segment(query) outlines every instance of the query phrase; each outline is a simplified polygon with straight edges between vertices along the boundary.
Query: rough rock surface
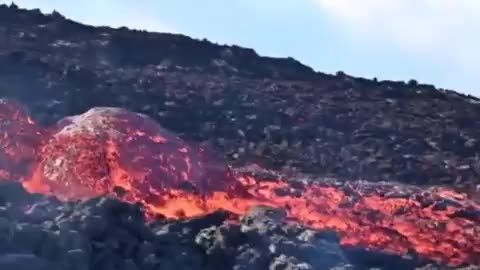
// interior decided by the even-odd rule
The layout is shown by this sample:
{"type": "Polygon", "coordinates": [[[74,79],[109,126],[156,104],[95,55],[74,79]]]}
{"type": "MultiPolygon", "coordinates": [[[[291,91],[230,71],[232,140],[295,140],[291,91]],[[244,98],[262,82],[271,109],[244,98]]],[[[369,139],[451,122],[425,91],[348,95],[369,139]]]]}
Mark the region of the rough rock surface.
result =
{"type": "Polygon", "coordinates": [[[52,123],[65,116],[82,113],[95,106],[109,106],[122,107],[147,114],[160,122],[163,126],[180,134],[185,139],[204,142],[220,151],[234,163],[257,162],[269,168],[283,168],[286,172],[299,170],[329,176],[373,180],[396,180],[413,183],[451,184],[475,189],[480,183],[480,117],[480,99],[418,83],[412,79],[408,82],[379,81],[351,77],[340,71],[335,76],[318,73],[290,58],[278,59],[257,56],[255,51],[234,46],[221,46],[180,35],[164,34],[83,25],[67,19],[57,13],[44,15],[38,10],[27,11],[14,6],[1,5],[0,10],[0,96],[16,98],[28,105],[37,120],[44,123],[52,123]]]}
{"type": "MultiPolygon", "coordinates": [[[[108,196],[102,196],[83,201],[65,202],[44,195],[27,193],[17,182],[0,182],[0,241],[0,269],[11,270],[35,269],[64,270],[142,270],[173,269],[177,270],[202,269],[296,270],[325,269],[383,269],[387,270],[440,269],[446,268],[410,258],[370,251],[360,248],[343,248],[336,233],[332,231],[317,231],[308,229],[296,223],[284,221],[285,214],[282,210],[259,205],[236,221],[231,219],[232,214],[220,210],[203,216],[180,220],[159,219],[148,222],[144,219],[141,204],[129,204],[108,196]]],[[[455,269],[480,269],[473,267],[455,269]]]]}

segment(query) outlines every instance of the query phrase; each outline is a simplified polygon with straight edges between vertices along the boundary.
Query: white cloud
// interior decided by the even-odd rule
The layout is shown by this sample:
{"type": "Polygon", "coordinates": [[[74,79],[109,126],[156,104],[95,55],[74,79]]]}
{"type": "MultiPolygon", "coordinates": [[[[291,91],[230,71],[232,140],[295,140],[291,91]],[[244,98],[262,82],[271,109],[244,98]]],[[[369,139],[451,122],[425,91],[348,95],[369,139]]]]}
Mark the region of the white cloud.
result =
{"type": "Polygon", "coordinates": [[[435,44],[442,41],[452,41],[451,38],[455,38],[462,43],[466,43],[472,39],[477,40],[476,34],[480,26],[480,1],[474,0],[364,0],[360,1],[354,0],[315,0],[318,5],[342,24],[358,34],[380,34],[401,44],[416,49],[435,44]]]}
{"type": "Polygon", "coordinates": [[[357,40],[373,42],[380,41],[388,46],[395,46],[400,49],[417,56],[442,59],[442,63],[446,65],[453,65],[464,72],[478,74],[480,70],[480,35],[480,1],[476,0],[312,0],[333,20],[357,40]]]}

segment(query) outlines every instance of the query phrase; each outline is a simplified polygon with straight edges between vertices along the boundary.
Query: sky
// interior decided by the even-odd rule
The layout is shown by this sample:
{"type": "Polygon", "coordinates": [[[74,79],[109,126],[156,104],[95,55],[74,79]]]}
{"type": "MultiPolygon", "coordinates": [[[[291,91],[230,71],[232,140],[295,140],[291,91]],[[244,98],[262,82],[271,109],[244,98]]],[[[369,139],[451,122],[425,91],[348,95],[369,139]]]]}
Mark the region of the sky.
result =
{"type": "Polygon", "coordinates": [[[122,26],[159,32],[174,32],[223,44],[233,44],[254,49],[261,55],[277,57],[292,57],[320,72],[334,73],[340,70],[357,77],[376,78],[380,80],[407,80],[411,79],[464,93],[480,96],[480,40],[480,0],[201,0],[81,0],[76,1],[54,0],[15,0],[16,4],[24,8],[39,8],[45,12],[58,11],[67,17],[87,24],[117,27],[122,26]]]}

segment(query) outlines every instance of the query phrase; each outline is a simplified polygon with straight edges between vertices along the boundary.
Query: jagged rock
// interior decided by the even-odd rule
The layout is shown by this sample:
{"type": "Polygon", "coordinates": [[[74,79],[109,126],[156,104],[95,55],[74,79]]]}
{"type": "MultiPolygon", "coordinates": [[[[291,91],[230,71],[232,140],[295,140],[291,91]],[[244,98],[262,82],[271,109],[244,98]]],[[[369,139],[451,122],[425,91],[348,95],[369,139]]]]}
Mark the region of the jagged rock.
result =
{"type": "Polygon", "coordinates": [[[272,263],[270,264],[269,269],[270,270],[311,270],[315,269],[310,265],[306,263],[302,262],[300,262],[294,257],[288,257],[282,254],[274,259],[272,263]]]}
{"type": "Polygon", "coordinates": [[[253,230],[258,230],[260,234],[266,233],[270,230],[276,225],[282,224],[286,216],[285,210],[278,208],[274,208],[267,206],[255,206],[245,215],[241,218],[242,226],[242,231],[245,232],[253,230]]]}
{"type": "Polygon", "coordinates": [[[184,220],[174,221],[168,224],[155,229],[157,235],[163,235],[167,233],[180,233],[187,234],[193,237],[199,233],[202,229],[207,228],[211,226],[218,226],[222,224],[228,217],[228,212],[220,210],[211,213],[200,217],[196,217],[184,220]]]}
{"type": "Polygon", "coordinates": [[[254,270],[267,269],[271,258],[271,254],[257,249],[246,246],[239,246],[239,255],[236,255],[233,270],[254,270]]]}
{"type": "Polygon", "coordinates": [[[204,229],[198,233],[194,241],[205,250],[205,254],[209,256],[209,261],[213,268],[220,268],[233,265],[232,260],[238,254],[238,247],[245,243],[245,236],[242,234],[238,225],[225,224],[218,227],[214,226],[204,229]]]}

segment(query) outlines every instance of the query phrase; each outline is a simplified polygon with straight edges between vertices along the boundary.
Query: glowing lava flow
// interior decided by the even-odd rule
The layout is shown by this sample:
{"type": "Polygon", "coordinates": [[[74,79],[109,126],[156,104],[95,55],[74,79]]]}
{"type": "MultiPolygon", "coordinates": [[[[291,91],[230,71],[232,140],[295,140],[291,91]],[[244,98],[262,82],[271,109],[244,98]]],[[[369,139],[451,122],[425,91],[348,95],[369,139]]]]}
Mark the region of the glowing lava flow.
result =
{"type": "Polygon", "coordinates": [[[19,177],[30,191],[52,193],[64,199],[88,197],[103,194],[116,194],[126,201],[143,203],[148,214],[159,214],[173,218],[194,216],[222,208],[240,214],[244,213],[252,206],[258,204],[270,205],[286,209],[289,218],[315,228],[332,228],[340,233],[343,245],[364,245],[371,248],[405,254],[412,250],[423,256],[451,264],[470,263],[480,263],[480,206],[465,195],[447,189],[431,188],[427,189],[391,183],[370,183],[364,182],[338,183],[320,180],[315,184],[301,184],[283,180],[261,179],[229,170],[226,166],[211,161],[202,150],[189,145],[145,116],[116,108],[94,108],[81,115],[66,118],[48,130],[39,129],[15,103],[1,101],[0,106],[1,129],[4,133],[0,140],[0,179],[19,177]]]}

